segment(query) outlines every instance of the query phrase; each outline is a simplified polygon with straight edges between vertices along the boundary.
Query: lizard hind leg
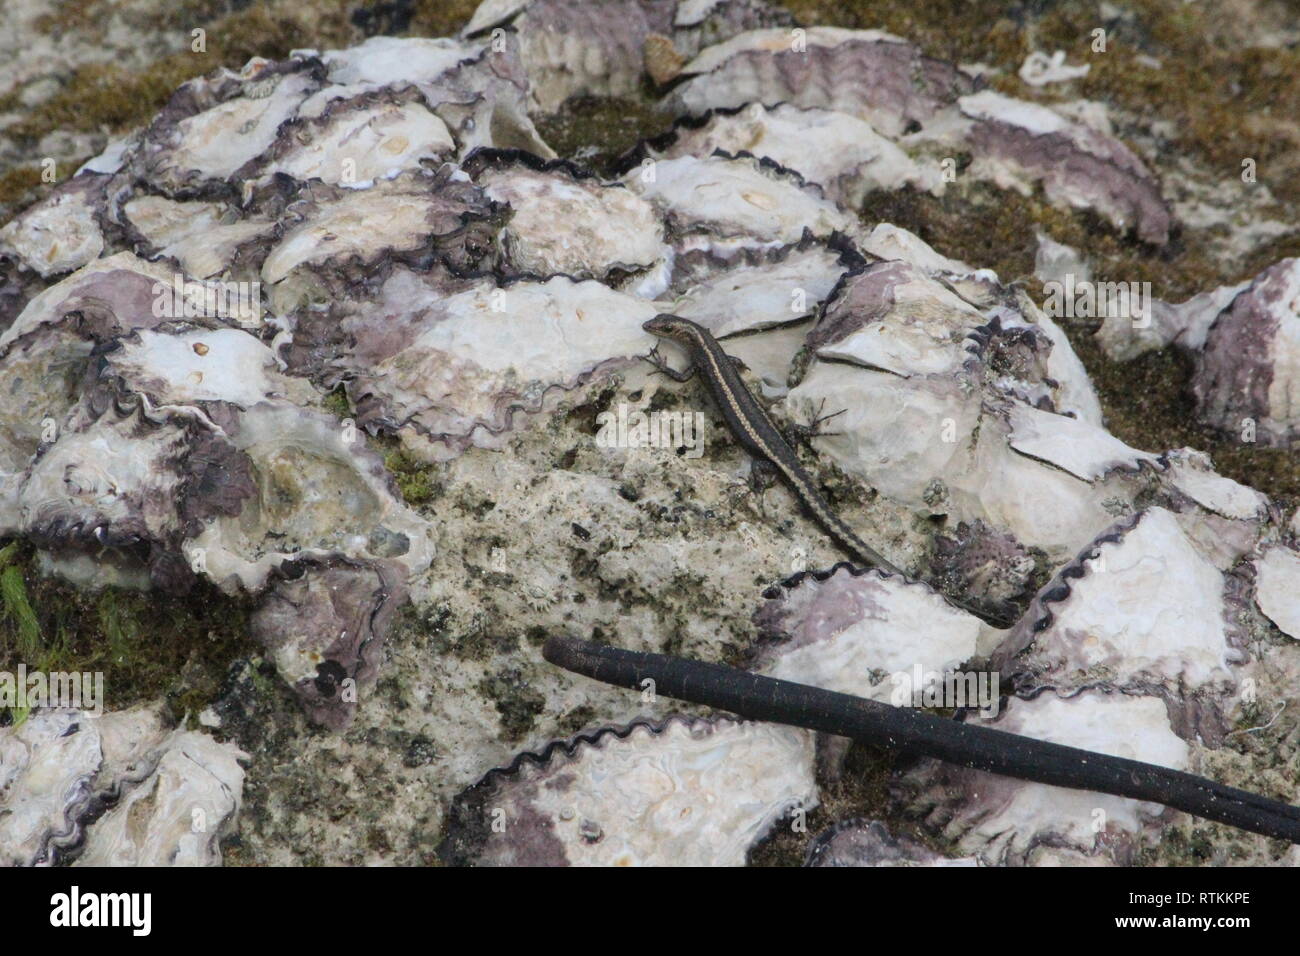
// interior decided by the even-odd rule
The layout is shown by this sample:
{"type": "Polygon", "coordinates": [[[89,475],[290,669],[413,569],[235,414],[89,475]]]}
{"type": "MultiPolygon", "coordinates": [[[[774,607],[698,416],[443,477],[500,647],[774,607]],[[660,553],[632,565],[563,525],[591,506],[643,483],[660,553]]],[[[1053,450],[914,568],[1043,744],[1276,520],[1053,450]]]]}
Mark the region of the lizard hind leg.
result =
{"type": "Polygon", "coordinates": [[[765,459],[754,457],[751,461],[751,467],[747,482],[750,489],[757,497],[759,514],[766,520],[765,501],[765,493],[776,482],[779,472],[775,465],[765,459]]]}

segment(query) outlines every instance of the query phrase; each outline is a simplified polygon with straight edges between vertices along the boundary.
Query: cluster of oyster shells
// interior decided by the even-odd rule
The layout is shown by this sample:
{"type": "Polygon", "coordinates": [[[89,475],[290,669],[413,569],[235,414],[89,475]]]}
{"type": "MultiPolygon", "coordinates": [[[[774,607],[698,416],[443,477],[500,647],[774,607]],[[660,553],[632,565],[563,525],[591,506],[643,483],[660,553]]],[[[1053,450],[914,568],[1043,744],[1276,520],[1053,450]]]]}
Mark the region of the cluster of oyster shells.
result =
{"type": "MultiPolygon", "coordinates": [[[[1007,633],[949,605],[929,586],[845,568],[786,581],[755,608],[755,669],[882,700],[892,671],[947,671],[991,660],[1013,687],[995,727],[1187,770],[1205,767],[1250,698],[1287,694],[1300,634],[1298,533],[1263,495],[1221,476],[1194,450],[1137,451],[1107,432],[1089,375],[1061,329],[1025,291],[888,223],[864,224],[856,209],[869,193],[907,188],[943,194],[949,157],[970,154],[965,175],[1083,209],[1155,246],[1167,242],[1173,217],[1155,176],[1094,111],[1054,109],[992,93],[974,76],[882,31],[803,28],[760,0],[486,0],[458,39],[372,39],[354,48],[252,63],[185,83],[160,114],[0,231],[0,263],[13,293],[0,303],[0,534],[34,541],[46,569],[86,588],[109,584],[183,593],[197,576],[256,603],[251,629],[315,722],[346,729],[383,666],[383,646],[398,605],[437,577],[436,514],[406,504],[366,434],[394,437],[408,456],[437,468],[474,455],[495,455],[545,427],[555,409],[609,385],[645,382],[637,360],[655,344],[641,323],[671,310],[708,326],[791,421],[842,408],[833,434],[815,439],[817,456],[918,519],[945,519],[947,534],[932,545],[933,574],[989,605],[1028,604],[1028,613],[1007,633]],[[628,154],[611,180],[555,156],[534,123],[577,95],[634,96],[650,82],[681,120],[628,154]],[[355,417],[327,411],[326,395],[343,387],[355,417]]],[[[531,747],[453,801],[442,852],[456,862],[738,864],[779,822],[818,806],[813,734],[742,722],[671,717],[531,747]]],[[[198,733],[119,745],[116,713],[65,738],[68,713],[43,711],[0,739],[26,762],[6,763],[0,802],[14,862],[42,862],[67,845],[98,862],[213,862],[217,844],[182,833],[180,806],[203,806],[216,834],[239,810],[238,753],[198,733]],[[121,822],[150,791],[148,840],[121,822]],[[205,777],[177,766],[202,751],[205,777]],[[96,802],[113,807],[86,831],[96,802]]],[[[897,783],[895,805],[947,839],[962,863],[1115,862],[1158,838],[1161,808],[925,764],[897,783]]],[[[1195,388],[1206,418],[1227,429],[1252,415],[1270,441],[1289,442],[1300,426],[1299,270],[1286,260],[1245,285],[1184,307],[1158,305],[1153,342],[1183,341],[1203,354],[1195,388]]],[[[947,860],[865,821],[844,821],[816,841],[810,863],[849,865],[947,860]]],[[[1138,331],[1108,321],[1103,340],[1136,355],[1138,331]]]]}
{"type": "Polygon", "coordinates": [[[15,727],[0,728],[0,861],[5,865],[48,865],[73,861],[80,866],[196,866],[221,864],[220,839],[232,831],[240,807],[247,756],[231,743],[219,743],[207,734],[165,727],[156,708],[140,707],[103,714],[67,709],[44,709],[15,727]]]}

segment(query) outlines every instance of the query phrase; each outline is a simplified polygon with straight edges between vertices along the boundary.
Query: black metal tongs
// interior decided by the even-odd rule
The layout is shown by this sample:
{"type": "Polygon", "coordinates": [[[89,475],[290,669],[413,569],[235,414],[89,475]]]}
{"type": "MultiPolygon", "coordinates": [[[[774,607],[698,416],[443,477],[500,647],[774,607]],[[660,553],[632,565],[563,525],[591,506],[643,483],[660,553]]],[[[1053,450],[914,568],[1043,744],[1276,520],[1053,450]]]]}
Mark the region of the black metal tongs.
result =
{"type": "Polygon", "coordinates": [[[547,640],[542,655],[552,664],[606,683],[641,691],[645,679],[653,681],[654,693],[727,711],[744,718],[806,728],[1014,778],[1152,802],[1255,833],[1300,844],[1300,808],[1166,767],[1048,742],[779,679],[775,679],[725,666],[658,654],[624,650],[558,635],[547,640]]]}

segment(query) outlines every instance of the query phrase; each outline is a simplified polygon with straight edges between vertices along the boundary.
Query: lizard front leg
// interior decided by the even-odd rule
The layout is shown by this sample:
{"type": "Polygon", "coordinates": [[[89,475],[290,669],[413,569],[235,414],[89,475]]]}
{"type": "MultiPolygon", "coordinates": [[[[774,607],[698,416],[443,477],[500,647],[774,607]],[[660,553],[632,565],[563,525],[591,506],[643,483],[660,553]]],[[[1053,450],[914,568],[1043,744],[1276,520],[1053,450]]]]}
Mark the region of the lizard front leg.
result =
{"type": "Polygon", "coordinates": [[[647,356],[641,356],[642,360],[653,366],[655,370],[651,375],[662,374],[679,383],[684,383],[692,379],[697,371],[693,363],[684,373],[669,366],[660,353],[659,346],[656,344],[647,356]]]}

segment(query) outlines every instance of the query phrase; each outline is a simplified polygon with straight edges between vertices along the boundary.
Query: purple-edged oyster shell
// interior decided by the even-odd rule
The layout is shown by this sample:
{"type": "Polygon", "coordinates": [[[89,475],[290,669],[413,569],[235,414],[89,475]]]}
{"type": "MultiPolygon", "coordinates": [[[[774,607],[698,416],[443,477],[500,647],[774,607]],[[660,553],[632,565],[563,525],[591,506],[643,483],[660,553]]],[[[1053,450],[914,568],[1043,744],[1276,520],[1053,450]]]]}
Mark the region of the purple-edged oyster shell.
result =
{"type": "Polygon", "coordinates": [[[979,88],[977,82],[947,63],[924,56],[916,46],[882,31],[815,27],[809,28],[752,30],[706,49],[681,71],[688,79],[671,94],[674,104],[684,112],[700,114],[712,109],[737,107],[754,101],[771,107],[784,101],[800,107],[833,110],[865,119],[888,137],[898,137],[915,124],[926,125],[940,110],[979,88]]]}
{"type": "Polygon", "coordinates": [[[978,519],[1063,559],[1112,521],[1106,500],[1130,496],[1107,477],[1118,469],[1135,471],[1155,458],[1125,446],[1101,428],[1095,396],[1068,344],[1022,294],[1005,295],[991,279],[929,274],[908,262],[894,260],[871,264],[844,277],[805,341],[813,360],[787,402],[795,416],[808,420],[821,408],[847,411],[836,419],[835,435],[816,439],[816,447],[848,471],[908,506],[966,521],[978,519]]]}
{"type": "Polygon", "coordinates": [[[410,448],[425,458],[446,460],[472,445],[499,449],[510,437],[510,433],[567,392],[646,353],[653,342],[640,326],[659,311],[654,304],[616,291],[594,281],[576,282],[560,275],[545,281],[521,281],[500,287],[483,280],[450,295],[425,285],[418,277],[397,271],[381,291],[382,307],[366,304],[341,323],[358,343],[347,357],[348,390],[356,406],[360,425],[395,429],[410,448]],[[368,332],[381,316],[391,333],[377,337],[368,332]]]}
{"type": "Polygon", "coordinates": [[[370,689],[377,677],[384,642],[396,610],[406,597],[405,569],[391,562],[363,562],[332,558],[328,560],[304,559],[283,565],[268,586],[269,590],[250,620],[250,632],[266,649],[281,676],[292,686],[312,720],[336,730],[344,729],[353,720],[360,695],[370,689]]]}
{"type": "Polygon", "coordinates": [[[648,162],[623,177],[628,186],[655,206],[668,219],[670,234],[679,253],[700,249],[721,250],[760,249],[797,243],[808,233],[823,239],[837,233],[853,235],[858,229],[858,221],[791,172],[749,156],[730,157],[720,154],[701,159],[691,156],[648,162]]]}
{"type": "Polygon", "coordinates": [[[650,35],[671,36],[677,0],[605,0],[596,4],[582,0],[532,0],[528,2],[482,3],[462,33],[472,37],[492,30],[495,38],[505,33],[496,29],[509,22],[518,39],[521,60],[528,77],[530,109],[543,113],[555,112],[572,95],[628,96],[638,91],[644,71],[644,47],[650,35]]]}
{"type": "Polygon", "coordinates": [[[523,148],[549,159],[555,155],[539,136],[527,112],[529,84],[516,35],[504,33],[473,41],[444,38],[404,38],[376,36],[356,46],[319,55],[325,69],[325,84],[302,104],[298,116],[308,119],[367,105],[382,90],[384,97],[405,96],[404,89],[415,88],[422,103],[444,123],[455,141],[458,155],[463,157],[477,147],[523,148]]]}
{"type": "Polygon", "coordinates": [[[46,197],[0,228],[0,256],[11,256],[23,267],[46,279],[78,269],[102,254],[105,245],[102,227],[98,217],[108,176],[85,173],[58,186],[46,197]]]}
{"type": "Polygon", "coordinates": [[[372,275],[393,262],[426,263],[436,260],[459,272],[478,272],[491,254],[494,212],[488,199],[461,170],[449,164],[432,171],[423,169],[378,182],[368,189],[357,190],[314,183],[301,189],[280,220],[283,234],[262,263],[261,274],[273,310],[282,315],[306,303],[325,301],[349,291],[351,285],[373,280],[372,275]]]}
{"type": "Polygon", "coordinates": [[[713,110],[701,117],[680,120],[671,132],[646,143],[645,155],[663,160],[688,155],[704,158],[719,150],[732,155],[745,152],[773,161],[821,187],[827,197],[850,209],[858,208],[869,193],[878,190],[897,190],[910,186],[922,189],[937,188],[939,169],[919,165],[901,148],[875,131],[869,122],[846,113],[799,107],[787,102],[769,109],[759,102],[735,109],[713,110]]]}
{"type": "Polygon", "coordinates": [[[811,735],[804,731],[772,724],[672,717],[658,724],[640,720],[623,729],[606,728],[552,744],[540,753],[522,753],[508,768],[493,771],[457,799],[443,858],[482,865],[743,866],[748,850],[768,834],[775,824],[795,808],[812,809],[817,803],[811,735]]]}
{"type": "MultiPolygon", "coordinates": [[[[925,784],[918,794],[903,798],[910,812],[923,815],[926,826],[954,842],[953,853],[975,857],[985,865],[1101,865],[1130,862],[1134,849],[1158,838],[1162,824],[1173,813],[1160,805],[1085,791],[1028,783],[954,765],[928,761],[898,789],[925,784]]],[[[1174,731],[1162,699],[1092,689],[1065,699],[1049,692],[1030,700],[1011,699],[993,727],[1013,733],[1180,770],[1193,770],[1191,745],[1174,731]]]]}
{"type": "Polygon", "coordinates": [[[1067,119],[1051,108],[1010,98],[990,90],[961,98],[960,112],[974,123],[964,137],[975,158],[970,175],[991,178],[1004,188],[1031,188],[1020,180],[1041,184],[1049,200],[1063,205],[1095,209],[1122,230],[1134,230],[1143,241],[1159,245],[1167,242],[1172,218],[1155,177],[1136,155],[1114,137],[1067,119]]]}
{"type": "Polygon", "coordinates": [[[985,624],[973,615],[952,607],[928,586],[876,571],[856,572],[848,565],[840,565],[825,574],[804,574],[770,590],[754,617],[761,644],[752,666],[765,675],[894,704],[903,681],[895,675],[905,675],[910,682],[915,672],[935,674],[952,673],[977,655],[985,624]]]}
{"type": "Polygon", "coordinates": [[[1242,439],[1285,448],[1290,447],[1300,435],[1300,258],[1284,259],[1264,271],[1215,318],[1208,331],[1192,383],[1201,419],[1242,439]]]}
{"type": "MultiPolygon", "coordinates": [[[[1238,622],[1246,601],[1230,566],[1254,544],[1254,525],[1238,522],[1247,532],[1235,535],[1226,521],[1152,507],[1115,526],[1058,573],[992,655],[991,662],[1015,688],[994,728],[1192,772],[1223,739],[1239,690],[1239,667],[1245,660],[1245,634],[1238,622]]],[[[899,787],[900,799],[910,812],[926,814],[926,824],[954,841],[957,852],[975,854],[987,864],[1127,863],[1134,851],[1158,840],[1161,826],[1177,815],[1158,805],[998,777],[979,771],[927,761],[899,787]]]]}

